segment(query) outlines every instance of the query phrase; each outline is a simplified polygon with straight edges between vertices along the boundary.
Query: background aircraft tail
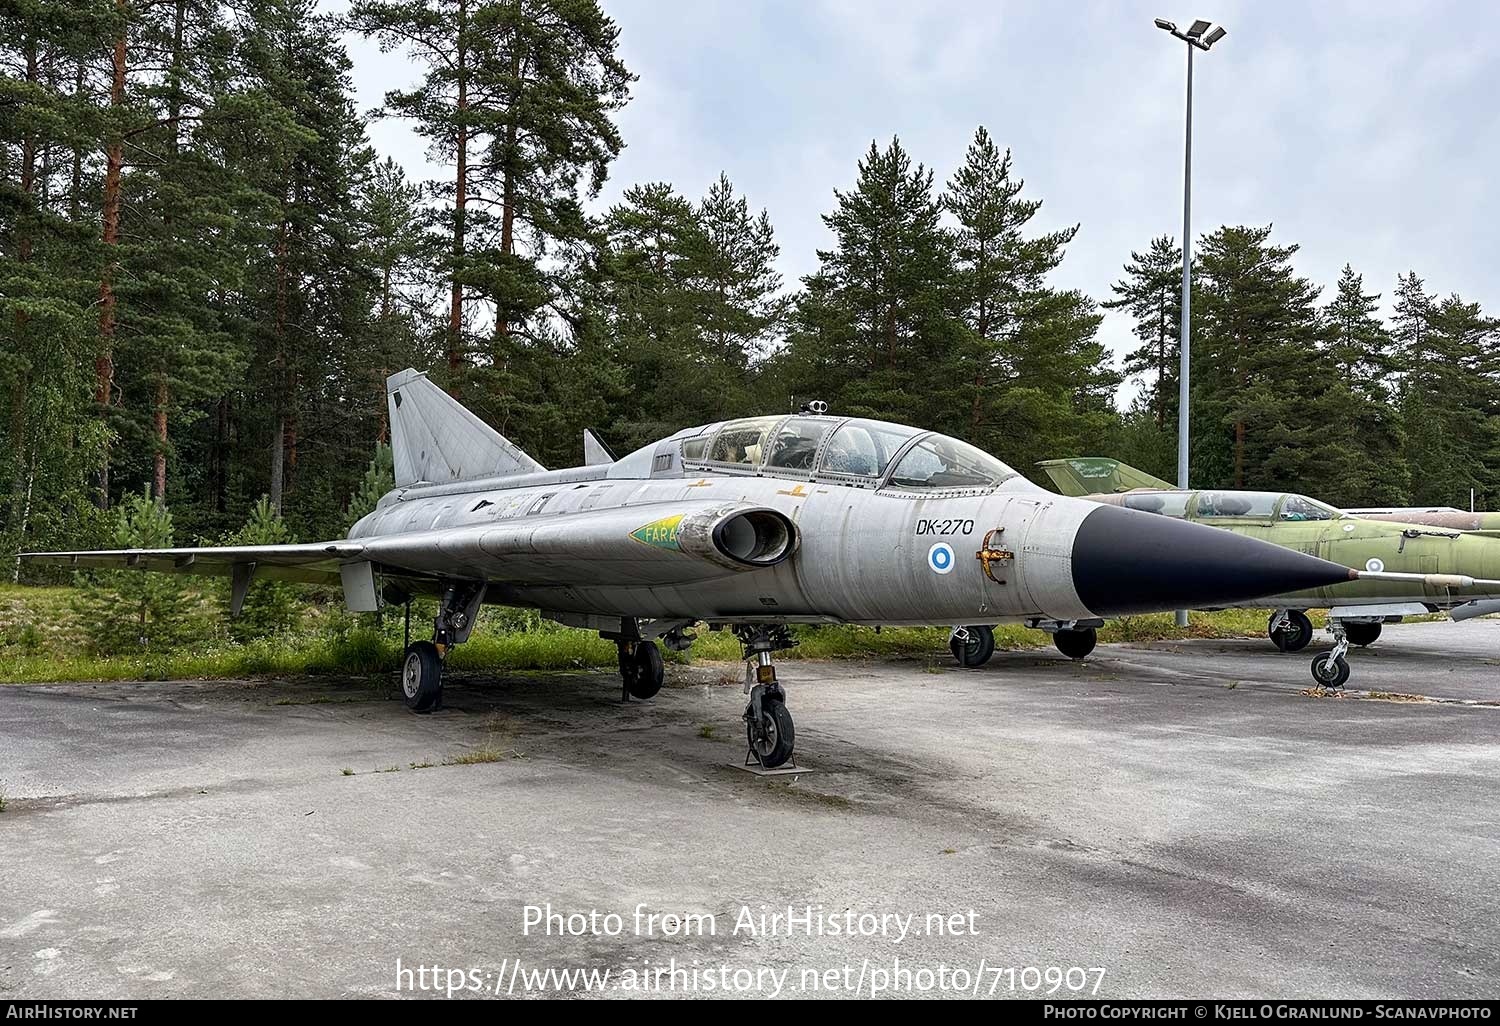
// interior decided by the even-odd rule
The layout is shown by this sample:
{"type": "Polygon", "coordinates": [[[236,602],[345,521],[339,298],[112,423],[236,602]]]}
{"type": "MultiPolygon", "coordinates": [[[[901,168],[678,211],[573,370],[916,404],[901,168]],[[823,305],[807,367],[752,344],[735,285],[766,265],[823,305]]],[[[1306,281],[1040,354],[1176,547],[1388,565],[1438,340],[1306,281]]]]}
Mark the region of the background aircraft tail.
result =
{"type": "Polygon", "coordinates": [[[1120,493],[1136,489],[1176,489],[1175,485],[1113,459],[1098,457],[1076,457],[1064,459],[1041,461],[1036,465],[1043,469],[1062,495],[1074,497],[1104,493],[1120,493]]]}
{"type": "Polygon", "coordinates": [[[409,368],[387,378],[387,397],[396,486],[406,486],[421,482],[437,483],[541,471],[545,468],[430,381],[425,374],[409,368]]]}

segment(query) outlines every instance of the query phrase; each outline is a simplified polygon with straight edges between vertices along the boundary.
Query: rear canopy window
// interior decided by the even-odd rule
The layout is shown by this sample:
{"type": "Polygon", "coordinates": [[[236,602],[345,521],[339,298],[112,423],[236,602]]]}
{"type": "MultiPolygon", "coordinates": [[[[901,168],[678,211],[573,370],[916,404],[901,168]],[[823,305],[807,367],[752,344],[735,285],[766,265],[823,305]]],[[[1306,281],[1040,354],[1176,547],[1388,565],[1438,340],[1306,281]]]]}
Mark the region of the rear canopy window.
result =
{"type": "Polygon", "coordinates": [[[893,485],[905,488],[928,489],[961,488],[991,488],[1014,476],[1016,472],[995,458],[974,446],[946,436],[932,436],[921,441],[903,456],[891,479],[893,485]]]}
{"type": "Polygon", "coordinates": [[[1197,504],[1197,517],[1205,519],[1209,518],[1230,517],[1271,518],[1280,495],[1276,493],[1235,491],[1237,492],[1203,492],[1199,494],[1197,504]]]}
{"type": "Polygon", "coordinates": [[[786,423],[778,433],[771,447],[766,463],[766,468],[801,471],[812,471],[819,444],[831,426],[830,421],[795,418],[786,423]]]}
{"type": "Polygon", "coordinates": [[[1185,518],[1190,493],[1182,492],[1164,492],[1160,493],[1145,493],[1127,494],[1124,498],[1124,505],[1129,508],[1176,518],[1185,518]]]}
{"type": "Polygon", "coordinates": [[[1341,512],[1320,502],[1301,495],[1288,495],[1282,506],[1280,517],[1285,521],[1323,521],[1337,519],[1342,516],[1341,512]]]}
{"type": "Polygon", "coordinates": [[[729,423],[720,430],[713,443],[709,459],[714,462],[755,466],[759,466],[764,458],[769,433],[782,418],[768,417],[729,423]]]}

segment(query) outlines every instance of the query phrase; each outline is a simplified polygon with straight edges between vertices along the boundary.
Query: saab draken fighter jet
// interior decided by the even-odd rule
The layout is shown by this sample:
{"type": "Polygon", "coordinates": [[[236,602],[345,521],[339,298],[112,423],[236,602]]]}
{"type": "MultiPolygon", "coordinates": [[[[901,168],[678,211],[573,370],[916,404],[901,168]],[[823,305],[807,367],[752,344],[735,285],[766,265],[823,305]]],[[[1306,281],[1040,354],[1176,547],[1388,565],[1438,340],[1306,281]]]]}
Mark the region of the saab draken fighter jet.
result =
{"type": "Polygon", "coordinates": [[[626,697],[649,698],[663,685],[663,660],[656,642],[685,650],[697,622],[732,630],[743,644],[749,700],[744,716],[751,754],[769,768],[791,758],[795,732],[772,657],[795,643],[788,624],[947,625],[1022,622],[1060,627],[1138,612],[1223,605],[1346,581],[1360,574],[1319,558],[1192,523],[1059,496],[1042,490],[990,455],[957,439],[897,424],[804,412],[691,427],[615,461],[595,438],[586,437],[587,465],[549,472],[414,369],[387,379],[396,487],[341,540],[308,544],[25,554],[28,559],[80,568],[124,568],[230,576],[233,611],[254,576],[341,584],[348,609],[362,612],[424,592],[442,597],[431,638],[408,646],[399,678],[406,703],[419,713],[439,706],[444,656],[470,636],[483,603],[531,607],[561,623],[593,630],[616,642],[626,697]]]}

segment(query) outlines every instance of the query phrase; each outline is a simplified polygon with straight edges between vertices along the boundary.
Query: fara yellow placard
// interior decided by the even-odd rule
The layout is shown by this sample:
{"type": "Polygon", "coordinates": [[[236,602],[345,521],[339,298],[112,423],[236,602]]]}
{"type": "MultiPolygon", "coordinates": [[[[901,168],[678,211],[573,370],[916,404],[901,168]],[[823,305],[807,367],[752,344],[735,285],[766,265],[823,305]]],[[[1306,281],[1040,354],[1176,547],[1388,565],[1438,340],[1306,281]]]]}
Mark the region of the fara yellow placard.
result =
{"type": "Polygon", "coordinates": [[[655,521],[639,528],[631,533],[631,537],[645,544],[664,549],[679,550],[678,533],[683,515],[678,514],[655,521]]]}

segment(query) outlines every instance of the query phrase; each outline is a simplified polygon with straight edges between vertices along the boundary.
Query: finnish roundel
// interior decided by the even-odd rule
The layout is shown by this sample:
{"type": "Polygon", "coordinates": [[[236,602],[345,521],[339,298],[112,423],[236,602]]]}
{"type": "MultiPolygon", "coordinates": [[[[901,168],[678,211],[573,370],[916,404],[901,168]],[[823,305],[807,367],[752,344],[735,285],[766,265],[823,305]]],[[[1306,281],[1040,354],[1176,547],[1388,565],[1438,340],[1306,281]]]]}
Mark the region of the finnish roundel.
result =
{"type": "Polygon", "coordinates": [[[1365,565],[1365,569],[1371,572],[1378,573],[1384,571],[1384,566],[1383,561],[1377,558],[1370,558],[1365,565]]]}
{"type": "Polygon", "coordinates": [[[953,568],[954,562],[954,553],[952,548],[948,543],[939,542],[930,547],[927,557],[929,568],[937,574],[949,574],[953,568]]]}

